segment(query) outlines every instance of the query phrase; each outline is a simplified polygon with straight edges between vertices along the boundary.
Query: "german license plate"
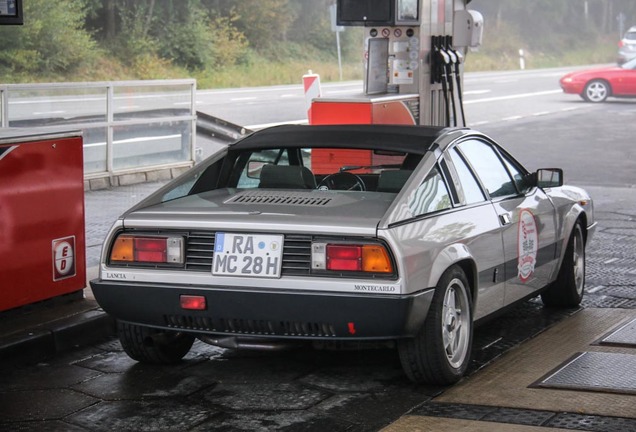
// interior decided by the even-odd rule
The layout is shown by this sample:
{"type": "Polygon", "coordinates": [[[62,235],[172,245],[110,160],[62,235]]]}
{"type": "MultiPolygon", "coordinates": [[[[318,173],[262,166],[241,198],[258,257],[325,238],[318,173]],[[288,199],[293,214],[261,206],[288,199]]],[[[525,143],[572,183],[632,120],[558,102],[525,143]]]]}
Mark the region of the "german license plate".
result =
{"type": "Polygon", "coordinates": [[[234,233],[216,232],[212,271],[212,275],[279,278],[282,265],[283,235],[242,234],[234,233]]]}

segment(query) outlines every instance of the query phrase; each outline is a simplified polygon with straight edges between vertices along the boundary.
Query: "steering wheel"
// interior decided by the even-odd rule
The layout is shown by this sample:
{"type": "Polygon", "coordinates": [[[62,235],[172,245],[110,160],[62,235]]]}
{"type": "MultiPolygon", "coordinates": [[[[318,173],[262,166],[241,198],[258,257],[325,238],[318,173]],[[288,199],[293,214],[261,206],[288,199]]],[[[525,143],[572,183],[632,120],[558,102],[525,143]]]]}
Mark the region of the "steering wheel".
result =
{"type": "Polygon", "coordinates": [[[318,184],[317,189],[322,190],[350,190],[365,191],[366,187],[364,181],[357,175],[347,172],[340,172],[328,175],[318,184]]]}

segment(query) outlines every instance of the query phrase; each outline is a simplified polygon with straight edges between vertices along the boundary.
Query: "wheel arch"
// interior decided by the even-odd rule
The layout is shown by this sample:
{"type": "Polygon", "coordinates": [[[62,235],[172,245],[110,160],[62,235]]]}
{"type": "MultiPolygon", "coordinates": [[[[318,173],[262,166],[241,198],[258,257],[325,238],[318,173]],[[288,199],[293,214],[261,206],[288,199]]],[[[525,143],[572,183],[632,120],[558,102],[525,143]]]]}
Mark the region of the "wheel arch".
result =
{"type": "Polygon", "coordinates": [[[471,252],[465,244],[453,244],[444,248],[437,256],[431,268],[430,278],[428,282],[429,287],[437,286],[444,273],[455,264],[462,269],[465,274],[470,286],[469,288],[471,296],[472,308],[476,303],[476,298],[478,291],[478,273],[475,260],[471,252]]]}
{"type": "Polygon", "coordinates": [[[562,237],[559,242],[561,246],[559,250],[558,264],[555,269],[554,278],[558,270],[562,265],[566,250],[572,231],[578,222],[580,222],[585,246],[587,243],[588,234],[587,229],[587,215],[584,209],[578,205],[574,205],[566,215],[562,233],[562,237]]]}
{"type": "Polygon", "coordinates": [[[478,291],[478,274],[475,261],[471,259],[464,259],[454,264],[457,265],[463,270],[467,278],[468,282],[470,286],[470,291],[471,297],[470,299],[473,312],[476,304],[476,298],[478,291]]]}

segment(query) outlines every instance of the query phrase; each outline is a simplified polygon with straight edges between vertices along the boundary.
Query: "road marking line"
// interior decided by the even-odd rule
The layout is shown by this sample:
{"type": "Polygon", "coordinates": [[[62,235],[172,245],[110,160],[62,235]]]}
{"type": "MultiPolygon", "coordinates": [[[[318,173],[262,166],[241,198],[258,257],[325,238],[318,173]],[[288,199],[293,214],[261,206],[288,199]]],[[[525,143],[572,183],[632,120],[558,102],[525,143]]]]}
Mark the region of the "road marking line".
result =
{"type": "MultiPolygon", "coordinates": [[[[181,138],[181,134],[173,134],[171,135],[157,136],[147,137],[143,137],[131,138],[119,140],[114,140],[112,144],[127,144],[143,142],[155,142],[161,140],[169,140],[181,138]]],[[[95,142],[97,143],[83,144],[84,148],[98,147],[107,145],[107,142],[95,142]]]]}
{"type": "Polygon", "coordinates": [[[562,90],[549,90],[551,91],[546,91],[530,93],[526,93],[506,96],[488,98],[472,100],[468,101],[464,101],[464,104],[470,104],[490,102],[509,100],[532,97],[547,95],[553,94],[562,93],[562,90]]]}
{"type": "Polygon", "coordinates": [[[296,94],[284,94],[279,97],[281,98],[297,98],[302,97],[302,95],[296,94]]]}
{"type": "Polygon", "coordinates": [[[349,89],[351,90],[338,90],[324,91],[324,94],[356,94],[360,93],[359,90],[353,90],[349,89]]]}
{"type": "Polygon", "coordinates": [[[584,107],[569,107],[567,108],[562,108],[561,111],[565,112],[577,110],[582,108],[584,107]]]}
{"type": "Polygon", "coordinates": [[[298,125],[303,124],[308,124],[308,120],[304,119],[300,120],[288,121],[282,122],[270,123],[244,126],[244,128],[251,130],[257,130],[275,126],[278,126],[288,124],[294,124],[298,125]]]}
{"type": "Polygon", "coordinates": [[[523,118],[523,116],[509,116],[511,117],[502,118],[502,121],[513,121],[518,120],[523,118]]]}
{"type": "Polygon", "coordinates": [[[230,99],[230,101],[235,102],[244,101],[255,100],[258,98],[256,97],[242,97],[240,98],[234,98],[230,99]]]}
{"type": "Polygon", "coordinates": [[[484,94],[492,92],[492,90],[484,89],[486,90],[477,90],[465,91],[464,90],[463,95],[477,95],[484,94]]]}
{"type": "Polygon", "coordinates": [[[551,114],[553,112],[548,111],[544,111],[542,112],[538,112],[533,114],[533,116],[543,116],[551,114]]]}
{"type": "Polygon", "coordinates": [[[478,121],[480,122],[475,122],[470,125],[474,126],[478,126],[488,124],[491,122],[489,121],[478,121]]]}
{"type": "Polygon", "coordinates": [[[40,112],[33,112],[34,115],[42,115],[55,114],[59,114],[66,113],[66,111],[62,110],[58,111],[54,111],[40,112]]]}

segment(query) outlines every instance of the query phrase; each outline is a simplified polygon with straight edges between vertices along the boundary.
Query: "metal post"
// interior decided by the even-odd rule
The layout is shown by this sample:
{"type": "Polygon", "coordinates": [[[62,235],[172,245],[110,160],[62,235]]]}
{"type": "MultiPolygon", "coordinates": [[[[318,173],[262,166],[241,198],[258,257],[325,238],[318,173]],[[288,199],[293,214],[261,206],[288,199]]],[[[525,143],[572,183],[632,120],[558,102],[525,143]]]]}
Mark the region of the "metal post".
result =
{"type": "Polygon", "coordinates": [[[336,31],[337,51],[338,58],[339,74],[339,78],[341,82],[343,79],[342,63],[341,58],[341,51],[340,36],[340,31],[336,31]]]}
{"type": "Polygon", "coordinates": [[[190,115],[192,116],[190,136],[190,158],[193,163],[196,163],[196,139],[197,129],[196,95],[196,81],[194,81],[191,86],[191,96],[190,115]]]}
{"type": "Polygon", "coordinates": [[[113,85],[109,84],[107,86],[107,107],[106,105],[107,113],[107,119],[108,127],[107,125],[106,148],[106,165],[108,174],[112,177],[114,170],[114,164],[113,145],[114,135],[113,131],[114,113],[114,90],[113,85]]]}
{"type": "Polygon", "coordinates": [[[0,88],[0,127],[5,128],[9,126],[8,99],[8,88],[4,87],[5,88],[0,88]]]}

